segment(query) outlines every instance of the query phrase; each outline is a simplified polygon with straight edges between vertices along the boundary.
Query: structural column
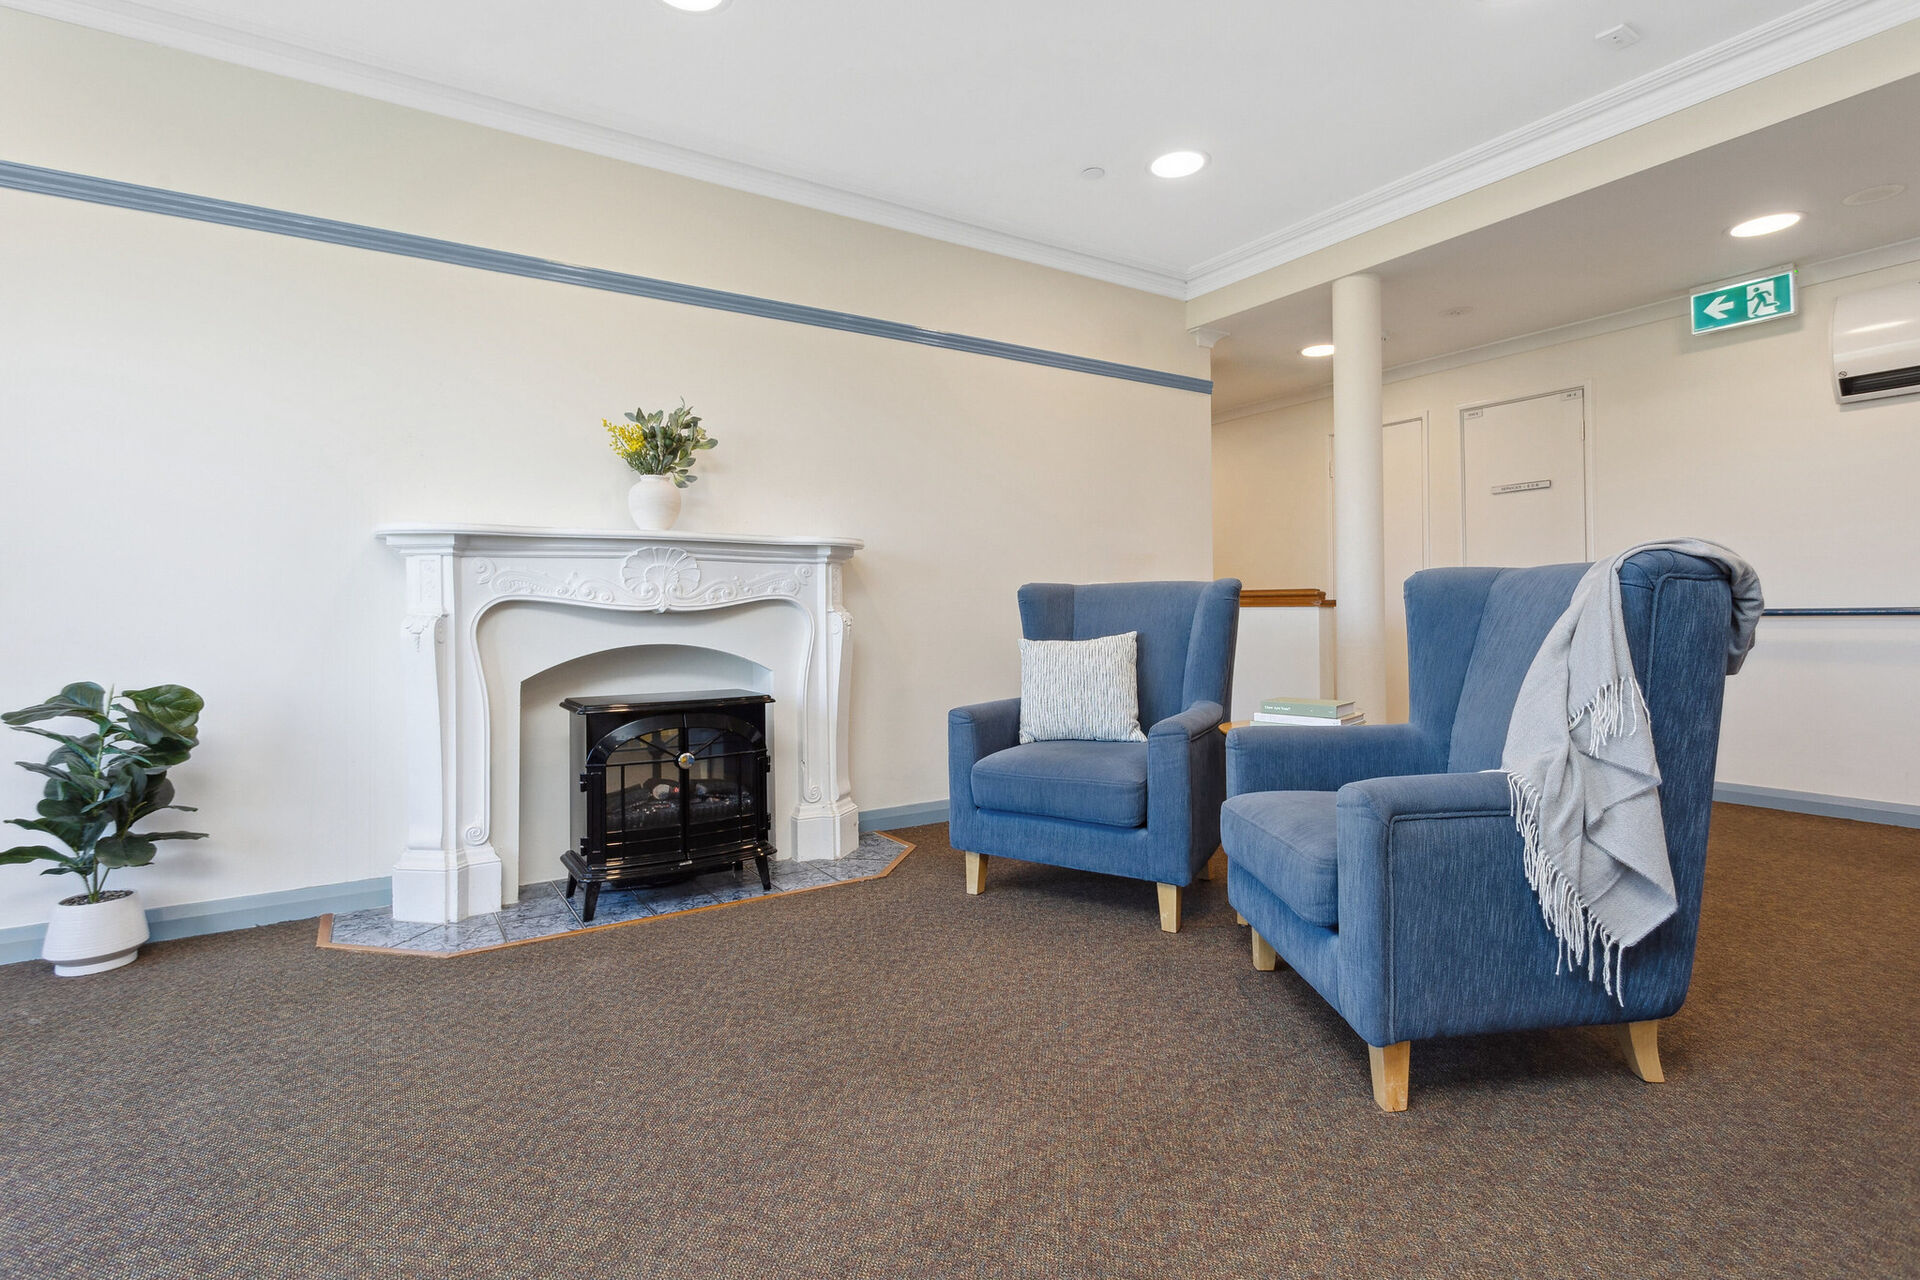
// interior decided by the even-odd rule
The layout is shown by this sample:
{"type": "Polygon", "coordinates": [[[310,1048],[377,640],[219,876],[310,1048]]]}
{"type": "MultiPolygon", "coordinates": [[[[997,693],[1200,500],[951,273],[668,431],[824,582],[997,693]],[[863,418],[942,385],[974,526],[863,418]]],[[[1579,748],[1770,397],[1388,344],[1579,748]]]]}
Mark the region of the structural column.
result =
{"type": "Polygon", "coordinates": [[[1386,714],[1383,486],[1381,285],[1377,276],[1362,274],[1337,279],[1332,285],[1334,449],[1334,593],[1336,601],[1337,696],[1357,702],[1374,723],[1386,714]]]}

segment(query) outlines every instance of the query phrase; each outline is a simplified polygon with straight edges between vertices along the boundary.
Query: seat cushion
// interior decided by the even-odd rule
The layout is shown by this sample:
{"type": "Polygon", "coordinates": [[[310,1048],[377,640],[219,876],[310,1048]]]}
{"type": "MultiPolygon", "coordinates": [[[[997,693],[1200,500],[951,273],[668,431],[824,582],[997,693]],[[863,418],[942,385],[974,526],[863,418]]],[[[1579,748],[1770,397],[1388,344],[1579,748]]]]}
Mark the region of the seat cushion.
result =
{"type": "Polygon", "coordinates": [[[1229,860],[1247,870],[1307,923],[1330,928],[1337,924],[1337,839],[1336,792],[1275,791],[1244,794],[1227,799],[1222,811],[1221,839],[1229,860]]]}
{"type": "Polygon", "coordinates": [[[1126,828],[1145,826],[1147,817],[1148,744],[1059,740],[1020,745],[988,755],[975,764],[970,775],[974,798],[980,808],[1126,828]]]}

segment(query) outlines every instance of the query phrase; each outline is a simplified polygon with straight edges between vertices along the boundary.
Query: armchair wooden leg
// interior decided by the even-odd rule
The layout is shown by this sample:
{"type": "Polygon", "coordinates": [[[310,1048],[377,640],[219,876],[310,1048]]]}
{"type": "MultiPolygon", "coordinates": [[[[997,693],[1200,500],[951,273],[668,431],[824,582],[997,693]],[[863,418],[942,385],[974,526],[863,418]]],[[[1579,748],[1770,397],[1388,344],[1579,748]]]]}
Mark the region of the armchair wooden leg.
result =
{"type": "Polygon", "coordinates": [[[1179,886],[1160,882],[1157,886],[1160,918],[1160,926],[1164,932],[1177,933],[1180,928],[1183,889],[1179,886]]]}
{"type": "Polygon", "coordinates": [[[1659,1023],[1655,1021],[1643,1021],[1616,1025],[1616,1032],[1630,1068],[1641,1080],[1651,1083],[1664,1083],[1664,1075],[1658,1053],[1657,1036],[1659,1023]]]}
{"type": "Polygon", "coordinates": [[[1246,926],[1248,923],[1247,919],[1236,910],[1235,914],[1236,924],[1240,926],[1246,926]]]}
{"type": "Polygon", "coordinates": [[[968,895],[978,895],[984,890],[988,856],[968,851],[965,855],[966,873],[966,891],[968,895]]]}
{"type": "Polygon", "coordinates": [[[1368,1045],[1374,1098],[1381,1109],[1388,1112],[1400,1112],[1407,1109],[1410,1059],[1410,1042],[1403,1041],[1384,1048],[1368,1045]]]}
{"type": "Polygon", "coordinates": [[[1207,880],[1217,882],[1225,880],[1227,875],[1227,859],[1223,849],[1217,849],[1208,860],[1205,869],[1205,876],[1207,880]]]}
{"type": "Polygon", "coordinates": [[[1276,971],[1278,959],[1275,949],[1256,931],[1250,930],[1253,965],[1255,970],[1265,972],[1276,971]]]}

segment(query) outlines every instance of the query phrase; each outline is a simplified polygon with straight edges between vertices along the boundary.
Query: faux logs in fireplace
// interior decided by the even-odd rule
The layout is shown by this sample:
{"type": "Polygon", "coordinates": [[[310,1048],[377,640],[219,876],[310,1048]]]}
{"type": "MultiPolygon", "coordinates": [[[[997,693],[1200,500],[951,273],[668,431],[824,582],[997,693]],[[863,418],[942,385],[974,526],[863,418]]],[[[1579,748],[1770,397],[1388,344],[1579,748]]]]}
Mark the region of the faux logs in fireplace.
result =
{"type": "Polygon", "coordinates": [[[572,806],[572,847],[562,854],[569,900],[577,887],[585,887],[583,921],[592,921],[601,888],[658,884],[754,859],[764,890],[770,890],[770,755],[765,727],[770,696],[737,688],[620,698],[568,698],[559,705],[572,713],[571,758],[579,789],[572,806]]]}

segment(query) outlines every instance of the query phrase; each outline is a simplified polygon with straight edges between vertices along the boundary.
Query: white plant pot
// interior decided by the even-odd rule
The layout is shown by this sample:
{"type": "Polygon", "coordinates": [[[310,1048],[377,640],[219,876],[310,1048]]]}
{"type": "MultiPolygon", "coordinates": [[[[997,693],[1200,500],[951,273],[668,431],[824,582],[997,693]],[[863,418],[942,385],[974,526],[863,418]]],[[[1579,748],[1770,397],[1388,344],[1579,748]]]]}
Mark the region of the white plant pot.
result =
{"type": "Polygon", "coordinates": [[[146,916],[136,894],[130,891],[110,891],[97,903],[69,899],[54,905],[43,943],[42,958],[52,962],[57,976],[76,976],[112,970],[135,961],[139,946],[150,938],[146,916]]]}
{"type": "Polygon", "coordinates": [[[671,528],[680,514],[682,499],[681,490],[667,476],[643,476],[629,489],[628,502],[629,512],[637,527],[643,530],[665,530],[671,528]]]}

